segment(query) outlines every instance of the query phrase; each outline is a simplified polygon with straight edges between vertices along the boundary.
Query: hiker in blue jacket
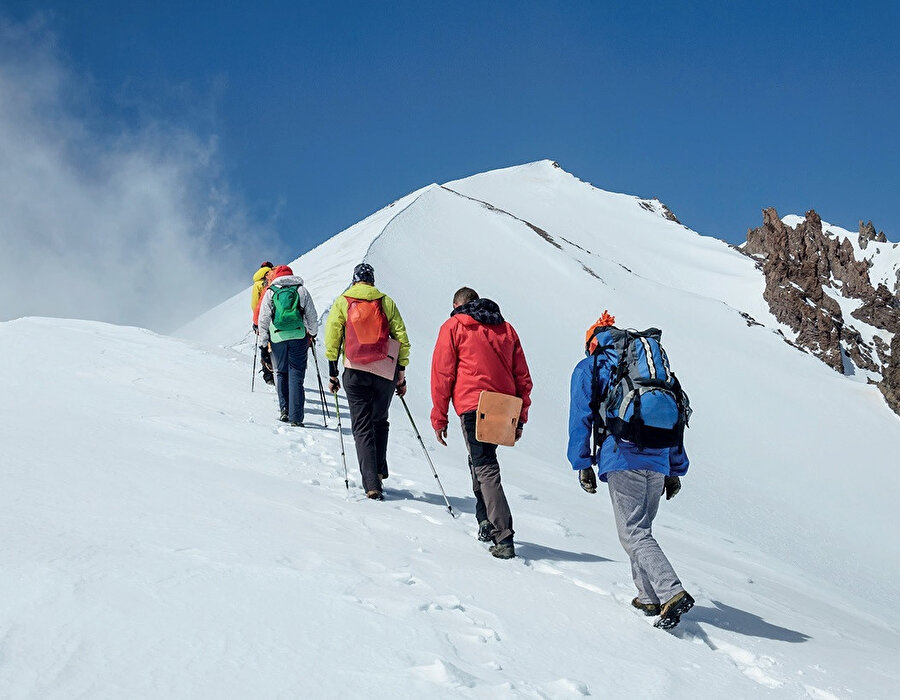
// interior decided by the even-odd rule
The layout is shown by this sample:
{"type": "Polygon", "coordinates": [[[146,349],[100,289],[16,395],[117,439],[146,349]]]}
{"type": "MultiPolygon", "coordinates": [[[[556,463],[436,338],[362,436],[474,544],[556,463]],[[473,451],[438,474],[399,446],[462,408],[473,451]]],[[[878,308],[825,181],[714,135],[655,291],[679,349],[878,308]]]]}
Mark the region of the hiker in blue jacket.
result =
{"type": "Polygon", "coordinates": [[[689,461],[682,444],[675,447],[642,447],[605,431],[600,433],[601,444],[595,459],[592,448],[592,432],[603,424],[591,405],[593,397],[603,397],[609,388],[611,376],[619,361],[617,351],[609,344],[598,345],[606,328],[612,327],[615,319],[605,312],[587,331],[586,356],[576,365],[571,380],[568,450],[567,455],[573,469],[578,471],[582,488],[589,493],[596,493],[595,462],[601,481],[608,483],[619,539],[630,559],[633,579],[639,594],[631,604],[649,616],[661,615],[655,626],[665,628],[674,627],[695,602],[684,589],[676,573],[652,534],[652,526],[663,492],[669,500],[680,490],[680,477],[687,472],[689,461]]]}

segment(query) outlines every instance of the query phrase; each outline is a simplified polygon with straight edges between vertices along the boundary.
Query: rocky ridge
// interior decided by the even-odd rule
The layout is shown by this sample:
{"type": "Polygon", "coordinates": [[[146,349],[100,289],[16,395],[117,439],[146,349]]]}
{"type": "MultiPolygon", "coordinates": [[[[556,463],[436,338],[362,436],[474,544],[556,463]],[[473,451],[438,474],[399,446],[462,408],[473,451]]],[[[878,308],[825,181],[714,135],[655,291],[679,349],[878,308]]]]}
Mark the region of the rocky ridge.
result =
{"type": "Polygon", "coordinates": [[[813,209],[793,227],[784,222],[773,207],[763,210],[763,226],[749,230],[743,252],[755,259],[764,273],[766,281],[764,296],[774,316],[795,333],[792,343],[816,356],[836,371],[850,375],[862,371],[870,381],[877,382],[890,407],[900,415],[900,264],[891,277],[873,280],[870,273],[876,255],[889,254],[897,250],[897,244],[889,244],[884,232],[877,232],[872,222],[860,223],[856,246],[849,235],[839,235],[840,229],[823,228],[822,219],[813,209]]]}

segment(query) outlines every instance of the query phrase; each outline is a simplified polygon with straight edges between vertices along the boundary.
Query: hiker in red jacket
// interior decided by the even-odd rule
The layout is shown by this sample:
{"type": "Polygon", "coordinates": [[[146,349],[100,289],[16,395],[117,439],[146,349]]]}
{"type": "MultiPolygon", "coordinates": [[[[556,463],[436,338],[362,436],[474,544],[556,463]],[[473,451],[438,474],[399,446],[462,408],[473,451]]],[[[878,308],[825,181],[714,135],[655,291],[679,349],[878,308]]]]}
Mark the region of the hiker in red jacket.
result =
{"type": "Polygon", "coordinates": [[[481,391],[490,391],[521,397],[522,406],[515,438],[520,439],[528,415],[532,382],[518,335],[514,329],[503,317],[497,304],[489,299],[481,299],[473,289],[464,286],[454,294],[452,315],[440,328],[432,359],[431,380],[432,403],[431,421],[438,443],[446,445],[449,403],[452,398],[455,410],[461,419],[463,434],[469,454],[469,463],[476,503],[476,517],[479,523],[478,539],[495,543],[490,549],[492,556],[507,559],[515,556],[512,517],[500,480],[500,471],[496,455],[497,445],[478,441],[476,437],[476,411],[481,391]]]}

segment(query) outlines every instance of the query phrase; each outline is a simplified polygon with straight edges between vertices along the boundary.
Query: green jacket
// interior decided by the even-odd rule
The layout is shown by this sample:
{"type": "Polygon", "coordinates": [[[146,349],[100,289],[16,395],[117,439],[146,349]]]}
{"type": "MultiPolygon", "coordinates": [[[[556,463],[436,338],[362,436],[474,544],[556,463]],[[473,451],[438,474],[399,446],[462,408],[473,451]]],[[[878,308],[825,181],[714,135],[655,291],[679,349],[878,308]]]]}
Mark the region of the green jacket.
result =
{"type": "Polygon", "coordinates": [[[382,308],[388,320],[391,337],[399,341],[400,345],[398,360],[398,364],[402,369],[408,365],[410,349],[410,345],[405,325],[394,301],[375,287],[364,283],[358,283],[353,285],[336,299],[330,310],[325,326],[325,357],[330,361],[337,361],[339,355],[342,351],[348,307],[347,297],[365,300],[381,299],[382,308]]]}

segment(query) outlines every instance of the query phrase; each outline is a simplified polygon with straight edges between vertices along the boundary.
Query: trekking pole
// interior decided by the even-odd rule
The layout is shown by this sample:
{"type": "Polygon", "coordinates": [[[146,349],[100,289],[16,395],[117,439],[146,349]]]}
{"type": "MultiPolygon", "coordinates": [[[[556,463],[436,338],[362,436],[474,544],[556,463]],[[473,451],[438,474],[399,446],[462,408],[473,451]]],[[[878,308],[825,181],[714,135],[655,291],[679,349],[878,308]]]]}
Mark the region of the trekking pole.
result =
{"type": "Polygon", "coordinates": [[[310,343],[315,364],[320,397],[322,403],[323,411],[323,419],[325,423],[325,427],[327,427],[327,418],[324,417],[330,416],[327,407],[323,383],[321,377],[320,370],[314,343],[310,343]]]}
{"type": "Polygon", "coordinates": [[[409,418],[415,433],[422,447],[435,479],[439,487],[451,516],[455,518],[457,517],[452,508],[439,478],[429,454],[415,423],[413,417],[403,396],[399,397],[403,405],[409,418]]]}
{"type": "Polygon", "coordinates": [[[345,485],[348,492],[349,492],[349,477],[345,453],[342,429],[339,405],[337,392],[335,390],[334,394],[339,433],[341,448],[341,453],[345,474],[345,485]]]}
{"type": "Polygon", "coordinates": [[[252,368],[251,391],[252,393],[255,387],[255,383],[256,365],[257,355],[259,351],[255,345],[254,347],[254,351],[252,368]]]}

